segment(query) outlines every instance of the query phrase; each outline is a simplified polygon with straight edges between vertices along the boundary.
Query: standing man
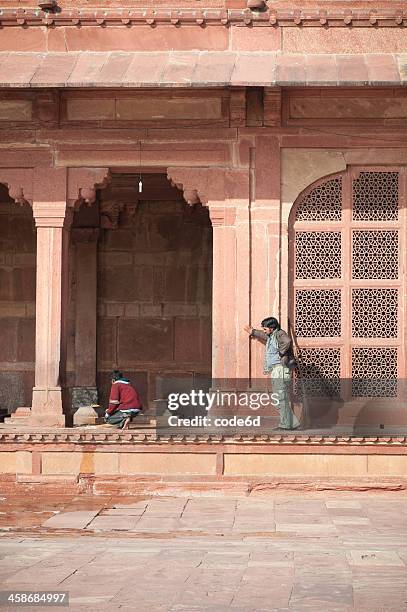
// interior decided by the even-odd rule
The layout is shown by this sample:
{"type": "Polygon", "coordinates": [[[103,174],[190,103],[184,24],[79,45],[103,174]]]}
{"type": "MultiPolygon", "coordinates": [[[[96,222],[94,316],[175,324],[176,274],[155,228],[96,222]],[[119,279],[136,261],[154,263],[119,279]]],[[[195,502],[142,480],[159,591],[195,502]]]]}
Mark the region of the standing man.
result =
{"type": "Polygon", "coordinates": [[[122,429],[128,429],[130,421],[141,412],[142,406],[140,398],[136,390],[125,377],[124,379],[122,372],[116,370],[111,373],[111,383],[112,383],[109,401],[109,406],[105,414],[105,422],[109,424],[114,425],[122,429]]]}
{"type": "Polygon", "coordinates": [[[258,339],[266,345],[265,349],[264,374],[270,373],[273,387],[273,392],[278,394],[279,402],[277,408],[280,415],[279,429],[289,430],[293,430],[299,427],[300,423],[292,409],[290,399],[290,384],[291,376],[290,367],[295,367],[295,361],[292,349],[292,343],[291,339],[287,333],[281,329],[277,319],[273,317],[268,317],[261,322],[262,331],[255,329],[245,325],[245,330],[250,336],[258,339]]]}

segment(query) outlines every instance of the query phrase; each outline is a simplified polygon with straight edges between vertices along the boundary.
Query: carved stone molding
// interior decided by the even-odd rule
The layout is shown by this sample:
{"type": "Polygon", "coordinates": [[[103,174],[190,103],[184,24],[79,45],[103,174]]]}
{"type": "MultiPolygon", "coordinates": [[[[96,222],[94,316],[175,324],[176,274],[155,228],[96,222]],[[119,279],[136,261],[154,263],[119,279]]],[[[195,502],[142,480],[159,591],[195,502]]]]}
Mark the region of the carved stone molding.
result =
{"type": "Polygon", "coordinates": [[[319,27],[405,27],[407,23],[406,13],[398,6],[386,9],[379,3],[375,6],[364,8],[339,8],[335,5],[322,8],[317,7],[303,10],[293,7],[270,8],[266,10],[253,12],[249,9],[238,8],[234,9],[214,8],[207,10],[199,10],[185,7],[178,11],[174,1],[174,7],[165,8],[157,7],[155,10],[129,6],[125,9],[115,8],[61,8],[60,12],[51,14],[34,8],[3,8],[0,17],[0,27],[32,26],[43,27],[74,26],[115,27],[148,26],[153,27],[171,24],[177,26],[183,24],[194,25],[198,27],[240,24],[249,27],[263,26],[300,27],[306,26],[319,27]]]}
{"type": "Polygon", "coordinates": [[[96,196],[96,189],[100,189],[106,187],[110,179],[109,168],[68,168],[68,205],[75,208],[79,208],[83,204],[91,205],[95,202],[96,196]]]}
{"type": "Polygon", "coordinates": [[[32,169],[26,169],[0,168],[0,183],[1,183],[8,187],[9,195],[17,203],[21,205],[29,204],[32,205],[33,199],[33,173],[32,169]]]}
{"type": "Polygon", "coordinates": [[[256,451],[263,451],[273,446],[277,450],[283,447],[295,447],[299,453],[303,447],[313,447],[313,451],[321,454],[330,453],[342,454],[347,447],[353,453],[361,452],[372,454],[407,454],[407,436],[373,436],[321,435],[293,434],[286,435],[276,434],[241,434],[232,435],[212,434],[162,435],[156,432],[146,433],[138,431],[114,432],[95,430],[60,428],[47,432],[32,428],[18,431],[10,424],[9,428],[1,428],[0,433],[0,443],[5,445],[44,444],[77,443],[124,444],[128,443],[135,444],[166,445],[171,446],[176,453],[176,444],[182,445],[216,445],[226,447],[243,445],[246,449],[251,444],[256,451]]]}

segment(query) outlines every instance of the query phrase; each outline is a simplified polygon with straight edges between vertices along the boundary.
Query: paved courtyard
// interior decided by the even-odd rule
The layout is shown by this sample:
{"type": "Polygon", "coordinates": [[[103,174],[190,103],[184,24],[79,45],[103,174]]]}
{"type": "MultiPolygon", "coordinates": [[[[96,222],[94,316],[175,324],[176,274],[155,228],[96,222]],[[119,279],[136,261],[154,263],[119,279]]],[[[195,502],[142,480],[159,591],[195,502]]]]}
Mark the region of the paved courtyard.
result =
{"type": "MultiPolygon", "coordinates": [[[[407,610],[407,496],[401,492],[377,493],[313,493],[280,492],[272,496],[234,499],[214,497],[175,498],[95,497],[53,497],[38,499],[35,495],[16,498],[2,497],[0,501],[0,590],[45,590],[69,592],[71,610],[101,610],[191,612],[207,610],[215,612],[314,611],[328,612],[354,610],[396,612],[407,610]]],[[[10,606],[0,608],[13,611],[21,608],[10,606]]],[[[21,610],[45,609],[29,606],[21,610]]]]}

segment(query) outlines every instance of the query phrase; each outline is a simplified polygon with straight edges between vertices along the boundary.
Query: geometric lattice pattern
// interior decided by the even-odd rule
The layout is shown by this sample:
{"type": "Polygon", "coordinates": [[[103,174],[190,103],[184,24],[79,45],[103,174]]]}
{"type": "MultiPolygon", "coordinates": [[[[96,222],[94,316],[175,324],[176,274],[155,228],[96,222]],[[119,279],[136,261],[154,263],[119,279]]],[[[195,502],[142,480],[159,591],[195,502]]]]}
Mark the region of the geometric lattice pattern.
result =
{"type": "Polygon", "coordinates": [[[365,288],[365,289],[352,289],[352,336],[360,338],[392,338],[397,337],[397,319],[398,289],[379,288],[381,289],[365,288]]]}
{"type": "Polygon", "coordinates": [[[296,221],[340,221],[342,217],[342,177],[338,177],[330,180],[314,188],[302,201],[297,208],[296,213],[296,221]]]}
{"type": "Polygon", "coordinates": [[[295,318],[296,324],[296,334],[300,337],[339,337],[341,334],[341,291],[336,289],[318,290],[310,289],[296,290],[296,314],[295,318]]]}
{"type": "Polygon", "coordinates": [[[296,275],[296,279],[316,279],[341,278],[341,232],[308,232],[298,231],[296,235],[295,247],[296,251],[295,257],[296,275]]]}
{"type": "Polygon", "coordinates": [[[340,395],[340,348],[302,348],[300,354],[299,361],[301,378],[305,383],[305,389],[309,395],[322,396],[336,396],[340,395]]]}
{"type": "Polygon", "coordinates": [[[398,230],[381,231],[369,230],[359,230],[353,232],[352,257],[352,279],[398,279],[398,230]]]}
{"type": "Polygon", "coordinates": [[[398,216],[399,186],[398,186],[399,172],[361,172],[358,178],[353,181],[353,220],[367,221],[396,220],[398,216]]]}
{"type": "Polygon", "coordinates": [[[388,347],[368,348],[361,348],[357,347],[352,349],[352,396],[359,396],[382,397],[391,397],[397,395],[397,349],[388,347]]]}

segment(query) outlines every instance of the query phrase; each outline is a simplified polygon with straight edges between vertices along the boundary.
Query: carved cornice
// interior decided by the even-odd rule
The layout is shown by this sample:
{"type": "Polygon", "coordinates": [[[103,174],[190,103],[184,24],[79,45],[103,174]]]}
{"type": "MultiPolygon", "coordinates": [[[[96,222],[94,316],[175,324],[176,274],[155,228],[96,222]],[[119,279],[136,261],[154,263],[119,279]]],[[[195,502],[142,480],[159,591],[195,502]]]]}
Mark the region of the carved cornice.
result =
{"type": "Polygon", "coordinates": [[[58,13],[53,14],[34,8],[20,9],[5,8],[0,11],[0,27],[13,26],[39,26],[43,27],[68,26],[80,27],[81,25],[104,27],[112,25],[125,27],[141,25],[151,26],[188,24],[200,27],[215,25],[243,24],[247,26],[266,25],[286,27],[300,26],[341,27],[405,27],[407,23],[407,10],[397,6],[391,9],[376,8],[370,9],[353,9],[332,7],[323,9],[300,9],[296,8],[286,9],[269,9],[263,12],[253,12],[249,9],[184,9],[178,10],[141,8],[124,10],[116,9],[63,9],[58,13]]]}
{"type": "Polygon", "coordinates": [[[375,448],[379,453],[381,448],[407,449],[407,436],[366,436],[326,435],[312,435],[302,434],[283,435],[279,434],[237,435],[226,436],[215,434],[163,435],[159,433],[147,433],[136,431],[117,432],[93,431],[84,430],[58,430],[54,432],[18,431],[0,431],[0,444],[53,444],[68,443],[93,444],[97,443],[106,444],[128,443],[141,444],[174,444],[225,445],[287,446],[318,447],[366,447],[375,448]]]}

